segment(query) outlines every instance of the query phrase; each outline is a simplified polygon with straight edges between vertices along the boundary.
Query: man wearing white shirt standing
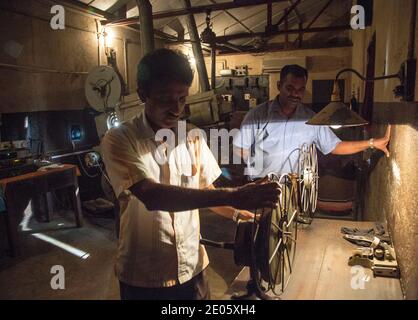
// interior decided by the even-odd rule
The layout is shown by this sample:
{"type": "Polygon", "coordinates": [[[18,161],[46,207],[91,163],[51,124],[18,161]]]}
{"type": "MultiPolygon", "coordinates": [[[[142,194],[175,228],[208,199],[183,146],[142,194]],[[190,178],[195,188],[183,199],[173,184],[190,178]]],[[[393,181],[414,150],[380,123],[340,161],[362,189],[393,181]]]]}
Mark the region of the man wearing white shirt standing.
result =
{"type": "MultiPolygon", "coordinates": [[[[138,66],[138,95],[145,104],[145,110],[132,120],[108,131],[101,143],[103,158],[110,181],[120,205],[120,233],[115,271],[120,282],[121,299],[209,299],[209,291],[204,271],[209,262],[205,249],[200,243],[200,229],[198,208],[210,207],[214,212],[226,217],[245,220],[254,218],[253,214],[247,210],[265,206],[269,207],[278,202],[279,186],[275,183],[249,184],[239,188],[215,189],[213,183],[221,173],[220,168],[202,136],[195,135],[190,138],[178,137],[182,127],[179,118],[183,111],[186,97],[193,78],[193,73],[185,56],[167,49],[159,49],[143,57],[138,66]],[[156,137],[161,129],[174,131],[175,144],[170,146],[169,139],[165,141],[156,137]]],[[[194,128],[187,126],[185,131],[189,132],[194,128]]]]}
{"type": "Polygon", "coordinates": [[[314,143],[319,150],[324,154],[348,155],[363,151],[371,147],[383,151],[388,157],[390,152],[386,149],[390,136],[390,124],[383,138],[358,141],[341,141],[328,126],[313,126],[305,124],[315,113],[310,109],[302,104],[308,77],[308,73],[306,69],[298,65],[287,65],[281,70],[280,79],[277,84],[280,93],[274,100],[263,103],[248,112],[241,125],[240,131],[234,138],[234,152],[242,157],[248,165],[248,175],[251,180],[263,177],[272,172],[280,175],[286,173],[297,172],[299,151],[302,145],[314,143]]]}

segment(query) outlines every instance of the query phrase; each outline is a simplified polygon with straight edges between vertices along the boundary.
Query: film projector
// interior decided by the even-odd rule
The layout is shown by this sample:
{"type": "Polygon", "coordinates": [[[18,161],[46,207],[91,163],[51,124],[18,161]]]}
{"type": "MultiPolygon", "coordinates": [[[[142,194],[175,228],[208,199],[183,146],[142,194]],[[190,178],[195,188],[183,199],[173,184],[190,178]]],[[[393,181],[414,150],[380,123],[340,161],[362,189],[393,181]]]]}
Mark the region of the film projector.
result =
{"type": "Polygon", "coordinates": [[[311,224],[316,207],[318,192],[318,164],[315,144],[308,145],[304,144],[299,150],[298,172],[279,175],[272,173],[268,174],[268,181],[275,181],[279,184],[281,192],[277,206],[272,208],[261,208],[256,210],[255,214],[256,218],[251,221],[238,221],[235,234],[235,239],[233,243],[223,242],[216,242],[205,239],[201,239],[202,244],[220,248],[230,249],[234,251],[234,261],[237,266],[250,267],[250,279],[247,285],[248,294],[241,296],[233,296],[232,299],[249,298],[270,299],[279,298],[289,283],[294,266],[296,254],[298,224],[311,224]]]}

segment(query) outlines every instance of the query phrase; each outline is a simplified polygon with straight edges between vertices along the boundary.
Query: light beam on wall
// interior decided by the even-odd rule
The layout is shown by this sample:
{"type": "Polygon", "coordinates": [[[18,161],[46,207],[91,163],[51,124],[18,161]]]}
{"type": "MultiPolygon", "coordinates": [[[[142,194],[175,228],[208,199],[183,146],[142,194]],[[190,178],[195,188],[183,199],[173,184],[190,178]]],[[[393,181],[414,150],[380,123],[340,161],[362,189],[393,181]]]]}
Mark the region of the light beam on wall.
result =
{"type": "Polygon", "coordinates": [[[400,169],[398,165],[394,159],[392,159],[391,164],[392,169],[392,173],[395,179],[395,182],[399,185],[401,184],[401,180],[400,169]]]}

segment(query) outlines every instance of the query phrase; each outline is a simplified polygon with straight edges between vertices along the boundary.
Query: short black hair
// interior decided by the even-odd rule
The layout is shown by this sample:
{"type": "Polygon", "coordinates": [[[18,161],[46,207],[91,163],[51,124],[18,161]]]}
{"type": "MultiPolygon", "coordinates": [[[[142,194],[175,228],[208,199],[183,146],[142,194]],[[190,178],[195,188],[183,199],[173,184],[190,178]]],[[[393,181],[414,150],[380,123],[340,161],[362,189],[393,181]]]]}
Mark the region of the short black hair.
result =
{"type": "Polygon", "coordinates": [[[305,77],[307,81],[308,77],[308,73],[307,69],[304,68],[299,65],[295,64],[290,64],[292,65],[287,65],[282,68],[280,74],[280,80],[281,82],[285,81],[287,75],[290,74],[294,75],[296,77],[305,77]]]}
{"type": "Polygon", "coordinates": [[[182,84],[190,86],[193,79],[193,71],[188,60],[187,56],[186,56],[180,52],[164,48],[157,49],[145,55],[140,61],[137,68],[137,84],[138,88],[145,96],[149,96],[151,88],[156,84],[172,82],[178,82],[182,84]]]}

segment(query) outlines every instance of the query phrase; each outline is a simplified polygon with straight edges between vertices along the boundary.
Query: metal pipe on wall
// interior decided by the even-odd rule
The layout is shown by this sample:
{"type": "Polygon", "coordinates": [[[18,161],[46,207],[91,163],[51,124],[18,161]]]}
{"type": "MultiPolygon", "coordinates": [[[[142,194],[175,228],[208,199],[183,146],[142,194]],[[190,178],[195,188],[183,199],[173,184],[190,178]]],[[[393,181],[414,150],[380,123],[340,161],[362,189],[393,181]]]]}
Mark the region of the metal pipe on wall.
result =
{"type": "Polygon", "coordinates": [[[153,51],[155,47],[154,44],[154,31],[153,26],[152,7],[149,0],[136,0],[139,10],[140,34],[140,38],[142,53],[144,55],[148,53],[153,51]]]}
{"type": "Polygon", "coordinates": [[[95,20],[96,27],[97,45],[98,62],[98,66],[102,65],[101,64],[101,57],[100,40],[100,32],[101,26],[100,22],[96,19],[95,20]]]}
{"type": "MultiPolygon", "coordinates": [[[[186,15],[186,21],[189,33],[192,46],[193,54],[196,62],[196,66],[202,91],[205,92],[210,90],[210,87],[208,78],[208,74],[206,68],[199,36],[196,24],[193,14],[190,13],[186,15]]],[[[183,0],[183,4],[185,8],[190,8],[191,6],[190,0],[183,0]]]]}
{"type": "Polygon", "coordinates": [[[212,90],[215,90],[216,88],[216,46],[214,43],[211,48],[211,86],[212,90]]]}
{"type": "Polygon", "coordinates": [[[234,45],[228,42],[224,43],[220,43],[216,45],[221,46],[223,46],[235,51],[239,52],[243,52],[243,50],[237,46],[234,45]]]}
{"type": "Polygon", "coordinates": [[[129,88],[129,80],[128,57],[128,45],[129,41],[128,39],[124,39],[123,41],[124,47],[124,72],[126,87],[126,93],[129,93],[130,89],[129,88]]]}

